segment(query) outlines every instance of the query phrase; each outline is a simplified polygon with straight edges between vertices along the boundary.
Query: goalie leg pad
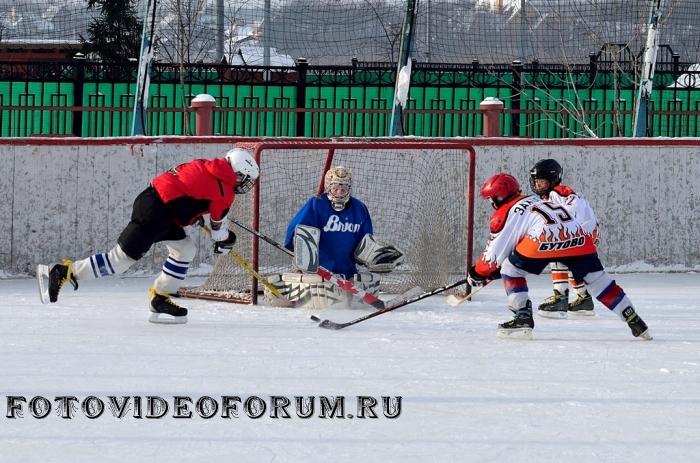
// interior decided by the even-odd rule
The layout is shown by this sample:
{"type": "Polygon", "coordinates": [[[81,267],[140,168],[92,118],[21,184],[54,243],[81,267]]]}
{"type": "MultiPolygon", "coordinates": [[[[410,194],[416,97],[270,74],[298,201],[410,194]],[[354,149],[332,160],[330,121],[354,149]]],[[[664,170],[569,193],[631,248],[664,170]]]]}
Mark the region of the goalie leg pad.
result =
{"type": "Polygon", "coordinates": [[[361,272],[354,275],[353,280],[354,285],[359,288],[371,294],[376,295],[379,293],[380,285],[380,281],[379,277],[371,273],[367,272],[361,272]]]}
{"type": "MultiPolygon", "coordinates": [[[[267,276],[268,280],[278,291],[298,308],[313,309],[324,309],[335,303],[348,301],[348,296],[345,292],[331,283],[324,280],[317,274],[286,273],[284,274],[276,274],[267,276]]],[[[266,288],[264,291],[266,302],[274,306],[284,306],[278,298],[277,298],[266,288]]]]}
{"type": "Polygon", "coordinates": [[[403,262],[404,254],[396,247],[375,238],[371,234],[366,234],[358,245],[354,252],[354,257],[357,262],[367,267],[370,272],[387,273],[392,271],[403,262]]]}

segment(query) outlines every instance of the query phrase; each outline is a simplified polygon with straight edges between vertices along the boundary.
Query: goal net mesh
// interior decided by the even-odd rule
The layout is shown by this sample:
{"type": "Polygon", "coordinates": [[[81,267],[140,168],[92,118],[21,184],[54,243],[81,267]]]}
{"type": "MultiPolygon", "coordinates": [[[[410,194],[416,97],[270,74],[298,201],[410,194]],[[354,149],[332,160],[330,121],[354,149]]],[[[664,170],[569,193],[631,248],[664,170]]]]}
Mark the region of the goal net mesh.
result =
{"type": "MultiPolygon", "coordinates": [[[[381,275],[382,291],[389,293],[400,293],[415,286],[431,289],[465,277],[471,237],[467,196],[469,189],[469,152],[465,147],[436,148],[427,141],[422,148],[404,148],[395,144],[385,147],[380,143],[373,144],[363,143],[354,148],[347,146],[330,150],[333,162],[328,162],[330,143],[325,147],[306,148],[300,143],[281,148],[261,149],[260,162],[258,231],[283,245],[288,224],[294,215],[317,190],[328,165],[343,165],[352,171],[352,194],[367,205],[372,218],[375,237],[399,247],[405,254],[405,263],[392,273],[381,275]]],[[[229,256],[219,257],[206,283],[194,291],[202,295],[217,298],[250,298],[251,276],[229,256]]],[[[231,224],[238,237],[234,251],[249,262],[257,261],[260,273],[266,275],[293,271],[292,257],[260,239],[256,257],[253,252],[253,234],[231,224]]],[[[254,194],[238,196],[229,215],[238,221],[250,225],[254,223],[254,194]]]]}

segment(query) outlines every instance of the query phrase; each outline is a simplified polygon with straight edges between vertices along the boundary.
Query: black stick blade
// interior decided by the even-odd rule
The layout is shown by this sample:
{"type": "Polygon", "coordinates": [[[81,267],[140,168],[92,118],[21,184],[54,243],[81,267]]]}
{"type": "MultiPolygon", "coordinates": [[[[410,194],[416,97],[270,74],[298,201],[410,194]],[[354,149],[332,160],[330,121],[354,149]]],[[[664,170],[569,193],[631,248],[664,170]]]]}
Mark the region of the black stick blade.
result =
{"type": "Polygon", "coordinates": [[[319,327],[333,330],[337,330],[341,329],[346,325],[344,324],[336,323],[327,319],[325,320],[324,320],[318,325],[319,327]]]}

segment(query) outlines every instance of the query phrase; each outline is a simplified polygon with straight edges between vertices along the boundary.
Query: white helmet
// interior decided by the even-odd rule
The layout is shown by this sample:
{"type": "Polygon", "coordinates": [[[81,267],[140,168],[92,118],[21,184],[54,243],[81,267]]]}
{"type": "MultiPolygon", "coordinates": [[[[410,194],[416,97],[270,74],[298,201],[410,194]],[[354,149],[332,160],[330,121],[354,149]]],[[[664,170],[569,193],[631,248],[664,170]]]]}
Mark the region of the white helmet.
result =
{"type": "Polygon", "coordinates": [[[352,174],[350,170],[342,166],[337,166],[329,169],[326,173],[324,179],[324,189],[331,203],[334,210],[339,211],[343,210],[350,197],[352,178],[352,174]]]}
{"type": "Polygon", "coordinates": [[[237,183],[235,190],[237,194],[244,194],[250,191],[259,175],[259,168],[256,162],[248,151],[240,148],[233,148],[226,153],[225,157],[237,175],[237,183]]]}

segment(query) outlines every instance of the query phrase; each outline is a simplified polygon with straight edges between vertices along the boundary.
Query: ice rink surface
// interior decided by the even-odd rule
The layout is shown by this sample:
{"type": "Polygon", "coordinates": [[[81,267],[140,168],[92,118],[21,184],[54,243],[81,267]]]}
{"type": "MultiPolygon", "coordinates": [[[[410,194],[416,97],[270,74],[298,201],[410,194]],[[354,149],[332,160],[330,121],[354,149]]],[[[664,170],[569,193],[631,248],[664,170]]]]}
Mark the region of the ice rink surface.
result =
{"type": "MultiPolygon", "coordinates": [[[[452,309],[440,295],[336,332],[321,329],[309,320],[310,311],[187,300],[180,301],[190,309],[189,324],[172,326],[147,323],[146,291],[152,280],[145,278],[106,279],[82,284],[77,292],[66,286],[57,305],[40,305],[34,279],[0,279],[0,462],[105,462],[109,461],[274,462],[662,462],[698,462],[700,447],[700,278],[697,273],[615,275],[654,334],[653,342],[635,340],[625,324],[598,304],[595,317],[563,320],[537,318],[533,341],[502,340],[494,337],[497,323],[510,319],[500,281],[485,289],[472,301],[452,309]],[[172,408],[174,396],[203,397],[287,397],[292,401],[291,418],[272,418],[268,412],[255,420],[239,409],[239,418],[174,418],[172,408]],[[170,401],[171,409],[162,419],[135,418],[133,408],[120,420],[107,408],[99,418],[89,419],[79,406],[71,420],[58,415],[54,397],[140,397],[157,396],[170,401]],[[345,417],[301,419],[295,414],[295,396],[328,397],[345,396],[345,417]],[[400,416],[389,420],[380,411],[377,419],[354,417],[356,396],[402,396],[400,416]],[[46,397],[54,407],[45,419],[34,418],[24,402],[22,418],[10,418],[9,396],[46,397]]],[[[534,305],[550,294],[549,274],[529,280],[534,305]]],[[[345,321],[362,314],[333,312],[334,321],[345,321]]]]}

